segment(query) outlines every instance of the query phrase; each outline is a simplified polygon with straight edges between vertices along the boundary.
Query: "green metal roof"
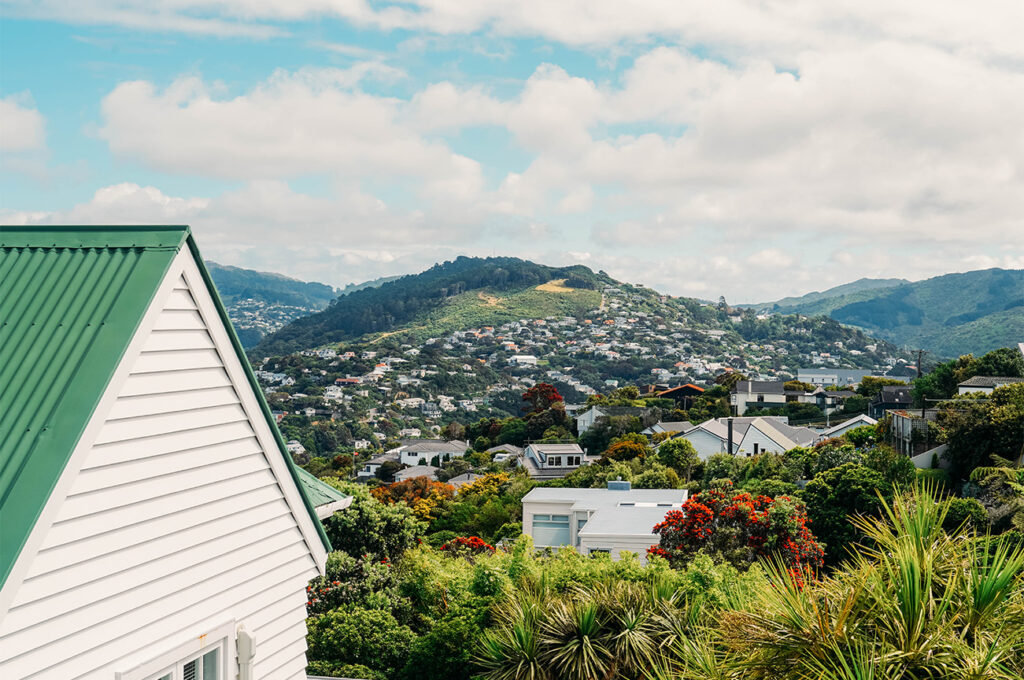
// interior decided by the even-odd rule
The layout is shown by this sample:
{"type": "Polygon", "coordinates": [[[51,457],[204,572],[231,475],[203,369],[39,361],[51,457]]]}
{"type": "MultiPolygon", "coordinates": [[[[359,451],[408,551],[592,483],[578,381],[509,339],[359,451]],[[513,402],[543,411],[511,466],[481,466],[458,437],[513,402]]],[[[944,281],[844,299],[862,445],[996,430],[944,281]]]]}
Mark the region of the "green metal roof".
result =
{"type": "Polygon", "coordinates": [[[307,471],[301,468],[297,468],[300,482],[307,496],[314,507],[318,507],[332,503],[348,500],[349,496],[322,481],[307,471]]]}
{"type": "Polygon", "coordinates": [[[0,586],[4,583],[33,528],[177,252],[186,244],[194,255],[254,391],[326,549],[331,549],[258,385],[187,226],[132,227],[60,227],[28,228],[0,226],[0,524],[0,586]]]}

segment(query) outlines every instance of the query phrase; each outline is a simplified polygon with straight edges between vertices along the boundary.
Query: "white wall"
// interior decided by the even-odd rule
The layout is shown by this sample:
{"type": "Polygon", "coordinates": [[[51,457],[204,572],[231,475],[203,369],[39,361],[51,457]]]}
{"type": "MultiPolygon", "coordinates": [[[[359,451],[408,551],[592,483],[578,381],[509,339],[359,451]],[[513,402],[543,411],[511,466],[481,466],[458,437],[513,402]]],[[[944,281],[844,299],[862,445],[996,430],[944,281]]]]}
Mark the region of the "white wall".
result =
{"type": "Polygon", "coordinates": [[[696,428],[690,432],[680,436],[692,443],[701,460],[705,460],[713,454],[726,452],[727,444],[716,436],[700,428],[696,428]]]}
{"type": "Polygon", "coordinates": [[[280,476],[281,453],[268,451],[268,426],[256,412],[249,385],[236,382],[241,367],[220,326],[194,265],[181,259],[175,261],[186,267],[195,297],[185,279],[175,274],[167,284],[172,289],[139,353],[129,353],[130,370],[108,412],[96,414],[103,421],[82,459],[81,467],[43,536],[0,627],[0,678],[69,680],[84,678],[108,680],[134,663],[159,655],[230,620],[244,624],[258,639],[254,675],[261,680],[305,678],[305,584],[319,572],[307,537],[312,520],[295,512],[295,483],[280,476]]]}
{"type": "Polygon", "coordinates": [[[617,536],[613,537],[585,536],[580,538],[580,554],[589,555],[594,549],[609,550],[612,560],[619,560],[622,552],[627,551],[637,554],[641,563],[646,563],[646,550],[660,542],[660,535],[652,534],[648,537],[627,537],[617,536]]]}
{"type": "Polygon", "coordinates": [[[782,453],[787,449],[777,443],[770,437],[766,434],[760,431],[756,426],[752,424],[748,428],[744,435],[739,447],[738,455],[754,455],[754,445],[758,444],[758,453],[767,452],[782,453]]]}

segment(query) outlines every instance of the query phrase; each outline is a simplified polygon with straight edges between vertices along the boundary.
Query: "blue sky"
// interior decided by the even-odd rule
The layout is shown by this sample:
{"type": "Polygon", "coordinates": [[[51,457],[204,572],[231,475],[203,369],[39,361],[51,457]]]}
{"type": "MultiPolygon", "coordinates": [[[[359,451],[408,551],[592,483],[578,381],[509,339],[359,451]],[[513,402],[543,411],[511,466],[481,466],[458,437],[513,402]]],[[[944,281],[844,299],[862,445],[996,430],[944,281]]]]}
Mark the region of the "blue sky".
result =
{"type": "Polygon", "coordinates": [[[520,256],[551,264],[580,263],[675,294],[749,302],[817,290],[865,276],[911,278],[995,266],[1024,267],[1024,47],[1015,28],[1024,25],[1021,3],[987,0],[968,8],[901,3],[794,0],[781,8],[744,0],[629,3],[583,0],[459,3],[425,0],[401,3],[323,0],[79,0],[3,1],[0,33],[0,221],[7,223],[189,223],[211,259],[337,284],[417,270],[459,254],[520,256]]]}

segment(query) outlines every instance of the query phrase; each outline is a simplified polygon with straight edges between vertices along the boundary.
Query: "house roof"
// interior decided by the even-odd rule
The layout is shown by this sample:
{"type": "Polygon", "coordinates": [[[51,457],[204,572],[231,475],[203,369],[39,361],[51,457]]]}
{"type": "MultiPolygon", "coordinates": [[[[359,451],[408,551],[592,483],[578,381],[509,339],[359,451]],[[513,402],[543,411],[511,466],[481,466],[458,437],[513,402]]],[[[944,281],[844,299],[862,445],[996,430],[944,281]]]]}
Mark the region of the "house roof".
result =
{"type": "Polygon", "coordinates": [[[0,383],[4,388],[0,394],[0,516],[4,517],[0,541],[0,585],[5,581],[36,523],[177,253],[184,247],[190,248],[261,408],[326,549],[330,543],[302,486],[278,429],[187,226],[109,227],[58,226],[42,228],[0,227],[0,383]]]}
{"type": "Polygon", "coordinates": [[[559,454],[582,454],[583,450],[578,444],[572,443],[535,443],[527,445],[536,452],[542,453],[546,455],[559,454]]]}
{"type": "Polygon", "coordinates": [[[993,387],[1024,382],[1024,378],[1016,377],[975,376],[959,383],[957,387],[993,387]]]}
{"type": "Polygon", "coordinates": [[[836,433],[855,426],[866,425],[873,425],[878,424],[876,420],[864,414],[861,414],[825,430],[820,434],[821,438],[827,438],[832,436],[836,433]]]}
{"type": "Polygon", "coordinates": [[[904,385],[889,385],[883,387],[877,396],[873,399],[873,403],[909,403],[912,401],[911,392],[912,387],[904,385]]]}
{"type": "Polygon", "coordinates": [[[733,392],[742,393],[784,394],[785,390],[783,381],[738,381],[733,392]]]}
{"type": "Polygon", "coordinates": [[[316,510],[319,518],[324,519],[338,510],[348,506],[352,502],[352,497],[327,484],[302,468],[297,469],[301,488],[316,510]]]}
{"type": "MultiPolygon", "coordinates": [[[[618,507],[604,507],[597,510],[590,518],[579,532],[580,538],[587,538],[607,536],[630,536],[641,537],[652,535],[654,526],[663,521],[668,512],[680,507],[620,506],[618,507]]],[[[683,499],[676,499],[675,504],[683,503],[683,499]]],[[[657,543],[658,538],[653,538],[652,544],[657,543]]]]}
{"type": "Polygon", "coordinates": [[[395,481],[401,481],[421,476],[436,479],[436,474],[440,468],[428,465],[418,465],[409,467],[394,473],[394,477],[395,481]]]}

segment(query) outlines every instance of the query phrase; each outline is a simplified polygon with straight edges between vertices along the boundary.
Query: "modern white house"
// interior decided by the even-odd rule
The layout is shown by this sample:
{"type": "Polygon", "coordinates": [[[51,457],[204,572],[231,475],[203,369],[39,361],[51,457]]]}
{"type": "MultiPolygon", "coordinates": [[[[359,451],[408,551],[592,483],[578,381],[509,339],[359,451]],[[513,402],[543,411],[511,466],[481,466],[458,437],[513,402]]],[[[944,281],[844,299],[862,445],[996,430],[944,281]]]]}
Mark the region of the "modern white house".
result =
{"type": "Polygon", "coordinates": [[[456,458],[464,456],[468,446],[467,442],[456,440],[448,441],[441,439],[426,439],[422,440],[412,440],[392,449],[387,453],[399,453],[399,463],[412,466],[419,465],[422,460],[428,465],[436,457],[440,463],[456,458]]]}
{"type": "Polygon", "coordinates": [[[631,489],[630,482],[610,481],[607,488],[556,488],[536,487],[523,497],[523,532],[532,537],[536,548],[573,547],[582,554],[609,553],[613,559],[618,559],[624,550],[638,554],[641,560],[646,561],[646,550],[659,542],[659,536],[651,530],[671,510],[680,508],[687,498],[687,490],[655,489],[631,489]]]}
{"type": "MultiPolygon", "coordinates": [[[[187,227],[0,227],[0,679],[233,680],[238,677],[268,680],[305,679],[306,584],[324,570],[329,544],[187,227]]],[[[345,502],[342,493],[324,503],[345,502]]]]}
{"type": "Polygon", "coordinates": [[[743,416],[749,408],[772,408],[785,407],[787,400],[783,381],[752,381],[742,380],[737,382],[730,395],[730,402],[733,409],[733,415],[743,416]]]}

